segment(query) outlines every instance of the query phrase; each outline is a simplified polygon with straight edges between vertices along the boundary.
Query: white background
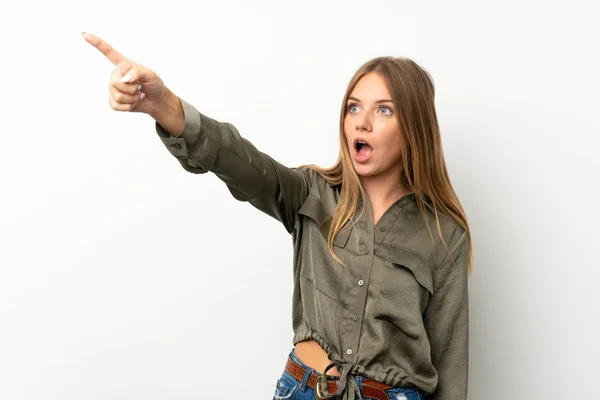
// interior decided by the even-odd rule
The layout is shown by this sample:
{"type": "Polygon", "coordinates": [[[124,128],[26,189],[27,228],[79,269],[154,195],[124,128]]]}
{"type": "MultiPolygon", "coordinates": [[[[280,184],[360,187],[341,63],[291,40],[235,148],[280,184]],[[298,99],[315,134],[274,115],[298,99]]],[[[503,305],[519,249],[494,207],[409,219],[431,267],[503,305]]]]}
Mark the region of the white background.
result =
{"type": "Polygon", "coordinates": [[[108,106],[108,84],[113,65],[80,37],[80,31],[94,32],[130,58],[155,70],[175,93],[215,119],[233,123],[255,146],[289,166],[309,163],[331,166],[337,157],[338,113],[347,83],[360,64],[377,55],[409,56],[434,75],[436,100],[448,170],[471,223],[475,253],[471,290],[470,400],[599,398],[600,318],[598,206],[600,161],[598,24],[599,7],[593,2],[524,1],[446,2],[386,1],[222,2],[95,1],[3,2],[0,17],[1,68],[0,95],[0,400],[271,398],[291,347],[292,240],[278,222],[233,198],[216,176],[187,174],[161,143],[148,115],[117,112],[108,106]]]}

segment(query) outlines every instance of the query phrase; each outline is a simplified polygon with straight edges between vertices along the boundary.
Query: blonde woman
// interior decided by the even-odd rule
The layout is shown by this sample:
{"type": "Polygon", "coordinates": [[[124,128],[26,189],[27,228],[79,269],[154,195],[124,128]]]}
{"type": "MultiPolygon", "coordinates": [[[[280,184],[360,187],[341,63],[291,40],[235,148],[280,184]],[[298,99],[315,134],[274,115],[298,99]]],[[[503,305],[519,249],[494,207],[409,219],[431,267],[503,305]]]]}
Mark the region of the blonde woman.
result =
{"type": "Polygon", "coordinates": [[[199,175],[210,171],[222,180],[235,198],[248,203],[281,222],[294,242],[293,345],[281,376],[277,381],[273,399],[416,399],[467,400],[468,355],[468,276],[471,270],[471,237],[466,215],[451,184],[445,164],[434,102],[434,85],[430,75],[409,58],[380,57],[365,62],[352,77],[343,98],[340,116],[340,150],[338,162],[330,169],[310,165],[288,168],[255,148],[232,124],[216,121],[170,91],[153,71],[128,59],[98,37],[86,33],[83,38],[102,52],[115,66],[109,85],[109,104],[114,110],[146,113],[156,121],[156,133],[185,170],[199,175]]]}

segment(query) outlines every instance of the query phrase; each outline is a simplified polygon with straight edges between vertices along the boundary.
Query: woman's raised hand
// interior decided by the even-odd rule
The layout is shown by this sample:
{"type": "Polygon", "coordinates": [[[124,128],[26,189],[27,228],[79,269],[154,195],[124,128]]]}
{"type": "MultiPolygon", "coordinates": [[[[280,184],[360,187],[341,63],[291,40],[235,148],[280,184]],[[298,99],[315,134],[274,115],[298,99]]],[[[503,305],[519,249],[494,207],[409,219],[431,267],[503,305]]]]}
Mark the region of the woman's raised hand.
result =
{"type": "Polygon", "coordinates": [[[140,112],[151,115],[159,108],[163,106],[166,100],[165,98],[166,88],[161,78],[151,70],[123,56],[109,44],[97,36],[83,31],[82,35],[84,39],[98,49],[116,67],[111,74],[109,88],[109,103],[112,109],[119,111],[140,112]]]}

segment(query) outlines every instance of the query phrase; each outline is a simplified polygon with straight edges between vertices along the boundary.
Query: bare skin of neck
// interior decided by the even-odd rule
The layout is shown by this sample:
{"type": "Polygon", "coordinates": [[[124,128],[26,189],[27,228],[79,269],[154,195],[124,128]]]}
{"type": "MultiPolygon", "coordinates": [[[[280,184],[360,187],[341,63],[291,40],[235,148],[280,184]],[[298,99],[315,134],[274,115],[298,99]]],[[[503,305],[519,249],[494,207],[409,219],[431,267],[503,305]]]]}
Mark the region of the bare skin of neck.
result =
{"type": "MultiPolygon", "coordinates": [[[[375,225],[387,209],[402,196],[413,191],[401,184],[400,174],[396,171],[392,171],[384,176],[380,175],[373,177],[361,177],[361,182],[371,205],[373,216],[373,224],[375,225]]],[[[321,373],[330,362],[327,354],[316,341],[310,339],[296,344],[294,352],[299,359],[305,364],[321,373]]],[[[330,375],[340,376],[341,374],[335,366],[326,372],[330,375]]]]}
{"type": "Polygon", "coordinates": [[[413,191],[401,183],[400,173],[397,171],[390,171],[389,173],[375,176],[360,177],[361,182],[372,208],[373,218],[373,225],[377,223],[385,211],[396,201],[405,194],[413,191]]]}

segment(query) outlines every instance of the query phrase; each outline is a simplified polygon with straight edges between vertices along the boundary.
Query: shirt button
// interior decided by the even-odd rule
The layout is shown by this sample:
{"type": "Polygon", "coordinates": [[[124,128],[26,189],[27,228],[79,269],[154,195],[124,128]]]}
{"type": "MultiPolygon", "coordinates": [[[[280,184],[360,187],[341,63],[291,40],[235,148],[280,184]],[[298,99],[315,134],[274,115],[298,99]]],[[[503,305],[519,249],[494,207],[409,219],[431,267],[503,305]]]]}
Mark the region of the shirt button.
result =
{"type": "Polygon", "coordinates": [[[385,232],[386,228],[384,227],[380,227],[380,231],[383,232],[385,232]]]}
{"type": "Polygon", "coordinates": [[[369,254],[370,251],[367,247],[364,251],[365,256],[366,255],[369,254]]]}
{"type": "Polygon", "coordinates": [[[352,354],[352,349],[347,349],[346,352],[349,356],[350,355],[352,354]]]}
{"type": "Polygon", "coordinates": [[[362,286],[364,284],[363,280],[359,280],[358,283],[359,286],[362,286]]]}
{"type": "Polygon", "coordinates": [[[358,316],[357,315],[353,315],[352,319],[354,320],[352,321],[357,321],[358,320],[358,316]]]}
{"type": "Polygon", "coordinates": [[[173,146],[177,149],[181,149],[181,144],[177,143],[173,146]]]}

